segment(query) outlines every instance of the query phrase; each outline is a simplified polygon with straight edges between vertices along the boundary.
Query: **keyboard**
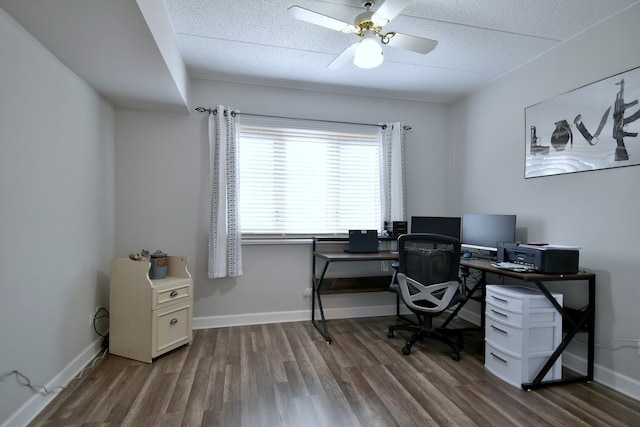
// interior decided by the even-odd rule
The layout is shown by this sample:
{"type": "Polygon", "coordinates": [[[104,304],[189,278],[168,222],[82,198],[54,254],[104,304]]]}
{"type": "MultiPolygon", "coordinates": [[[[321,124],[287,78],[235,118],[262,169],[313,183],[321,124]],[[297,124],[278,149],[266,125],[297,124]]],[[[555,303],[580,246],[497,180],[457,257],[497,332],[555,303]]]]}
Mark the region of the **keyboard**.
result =
{"type": "Polygon", "coordinates": [[[496,268],[520,272],[534,272],[535,270],[533,267],[521,264],[514,263],[510,262],[498,262],[496,263],[492,263],[491,265],[496,268]]]}

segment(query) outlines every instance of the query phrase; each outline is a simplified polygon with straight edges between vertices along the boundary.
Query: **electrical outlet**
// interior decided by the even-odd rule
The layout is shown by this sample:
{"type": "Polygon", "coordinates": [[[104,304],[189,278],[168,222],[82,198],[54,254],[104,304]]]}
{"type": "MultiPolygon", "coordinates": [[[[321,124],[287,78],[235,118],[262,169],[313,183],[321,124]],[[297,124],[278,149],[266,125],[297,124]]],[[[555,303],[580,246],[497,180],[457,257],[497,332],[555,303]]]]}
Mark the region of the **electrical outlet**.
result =
{"type": "Polygon", "coordinates": [[[308,298],[309,297],[312,295],[312,288],[306,288],[303,293],[303,296],[308,298]]]}

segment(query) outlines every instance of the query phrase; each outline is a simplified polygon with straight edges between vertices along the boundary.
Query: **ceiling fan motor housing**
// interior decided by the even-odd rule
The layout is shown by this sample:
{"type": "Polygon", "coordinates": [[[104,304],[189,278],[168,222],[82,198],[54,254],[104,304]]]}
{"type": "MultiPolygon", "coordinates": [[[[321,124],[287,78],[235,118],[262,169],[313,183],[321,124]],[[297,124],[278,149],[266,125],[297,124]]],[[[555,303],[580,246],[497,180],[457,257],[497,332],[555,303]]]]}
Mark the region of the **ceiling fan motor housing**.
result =
{"type": "Polygon", "coordinates": [[[382,25],[376,24],[373,19],[375,12],[370,11],[370,7],[372,6],[373,2],[366,2],[362,5],[366,8],[366,11],[359,14],[354,20],[354,25],[358,30],[357,35],[362,36],[366,31],[373,30],[377,35],[382,28],[382,25]]]}

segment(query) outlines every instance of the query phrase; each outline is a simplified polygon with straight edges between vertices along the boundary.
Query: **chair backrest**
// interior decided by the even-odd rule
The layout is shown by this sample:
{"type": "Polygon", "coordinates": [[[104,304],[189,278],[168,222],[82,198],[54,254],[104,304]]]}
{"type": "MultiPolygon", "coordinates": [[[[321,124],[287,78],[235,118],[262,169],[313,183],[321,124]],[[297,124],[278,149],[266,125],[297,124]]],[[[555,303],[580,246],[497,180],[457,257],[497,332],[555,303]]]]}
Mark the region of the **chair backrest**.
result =
{"type": "Polygon", "coordinates": [[[398,242],[399,262],[398,277],[402,297],[406,305],[415,312],[431,313],[431,315],[441,312],[460,300],[458,274],[460,255],[460,241],[452,237],[434,234],[411,233],[399,237],[398,242]]]}
{"type": "Polygon", "coordinates": [[[459,240],[452,237],[437,234],[417,233],[400,235],[398,242],[399,264],[399,272],[417,281],[427,285],[449,281],[457,281],[459,267],[461,244],[459,240]]]}

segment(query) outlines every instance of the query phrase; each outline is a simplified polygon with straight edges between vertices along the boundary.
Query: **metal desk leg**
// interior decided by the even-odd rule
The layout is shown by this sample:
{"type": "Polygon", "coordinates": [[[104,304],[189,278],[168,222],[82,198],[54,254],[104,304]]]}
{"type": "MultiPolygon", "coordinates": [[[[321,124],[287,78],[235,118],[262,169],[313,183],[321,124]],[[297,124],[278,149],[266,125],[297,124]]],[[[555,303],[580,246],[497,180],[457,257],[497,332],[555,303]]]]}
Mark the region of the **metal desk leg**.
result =
{"type": "MultiPolygon", "coordinates": [[[[466,328],[457,328],[457,330],[463,331],[475,331],[480,329],[484,332],[484,311],[485,313],[484,302],[485,286],[486,282],[484,273],[483,271],[482,277],[474,286],[467,295],[473,295],[478,289],[482,289],[481,314],[481,328],[474,327],[466,328]]],[[[467,299],[458,304],[453,311],[446,319],[442,324],[439,329],[446,329],[449,323],[455,318],[458,313],[464,306],[470,298],[467,299]]]]}
{"type": "Polygon", "coordinates": [[[541,281],[534,281],[538,287],[555,308],[570,327],[563,339],[544,365],[531,383],[523,383],[521,388],[530,390],[553,384],[565,384],[578,382],[593,381],[593,364],[594,346],[593,336],[594,324],[590,322],[594,320],[595,304],[595,279],[589,279],[589,305],[582,313],[579,319],[575,320],[562,308],[541,281]],[[580,376],[572,378],[543,381],[544,378],[578,332],[581,325],[588,324],[588,338],[589,342],[588,355],[588,374],[585,376],[580,376]]]}
{"type": "MultiPolygon", "coordinates": [[[[529,383],[523,383],[521,388],[529,390],[535,389],[547,384],[549,382],[543,382],[543,379],[547,374],[571,341],[575,335],[578,329],[578,325],[567,314],[541,281],[535,281],[535,283],[540,290],[551,303],[561,316],[565,320],[570,324],[571,328],[567,333],[564,338],[537,374],[533,381],[529,383]]],[[[561,382],[563,380],[551,380],[555,383],[561,382]]]]}
{"type": "Polygon", "coordinates": [[[315,258],[314,256],[312,271],[313,271],[312,304],[312,323],[325,339],[328,344],[332,343],[332,339],[328,331],[327,322],[324,313],[321,298],[321,289],[322,283],[330,263],[327,261],[324,266],[321,274],[319,278],[315,276],[315,258]],[[320,312],[321,318],[320,322],[315,320],[315,302],[317,298],[318,306],[320,312]],[[321,323],[321,328],[319,324],[319,323],[321,323]]]}
{"type": "Polygon", "coordinates": [[[596,291],[595,276],[590,278],[589,277],[588,290],[589,294],[588,298],[587,317],[586,321],[587,323],[588,347],[588,364],[587,381],[593,381],[594,377],[595,344],[595,309],[596,305],[595,296],[596,291]]]}

